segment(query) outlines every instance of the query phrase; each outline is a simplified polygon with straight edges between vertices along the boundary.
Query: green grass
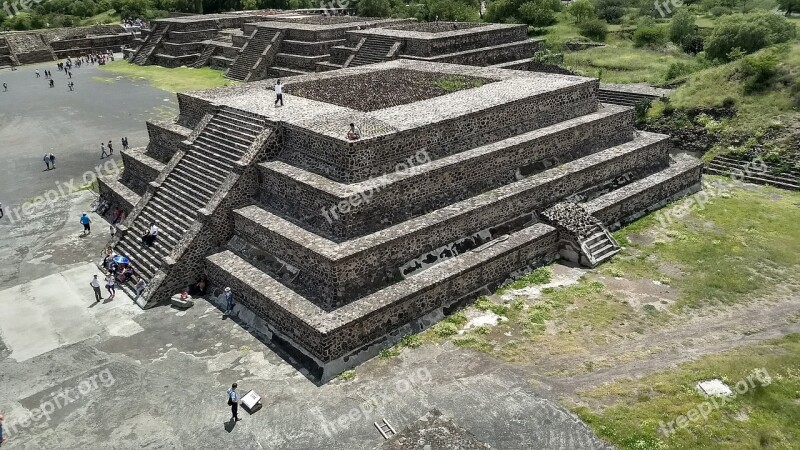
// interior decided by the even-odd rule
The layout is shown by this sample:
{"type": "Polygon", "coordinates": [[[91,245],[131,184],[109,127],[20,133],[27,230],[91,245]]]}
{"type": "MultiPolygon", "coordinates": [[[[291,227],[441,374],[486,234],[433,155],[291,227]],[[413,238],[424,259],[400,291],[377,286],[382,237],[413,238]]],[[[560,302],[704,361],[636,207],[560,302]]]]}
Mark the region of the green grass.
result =
{"type": "Polygon", "coordinates": [[[349,381],[355,379],[356,375],[356,370],[352,369],[343,372],[337,376],[337,379],[344,382],[349,381]]]}
{"type": "Polygon", "coordinates": [[[197,69],[184,67],[176,68],[166,68],[154,65],[142,66],[131,64],[123,60],[118,60],[99,67],[104,71],[136,80],[144,79],[154,87],[170,92],[181,92],[207,89],[238,84],[223,77],[223,72],[206,67],[197,69]]]}
{"type": "Polygon", "coordinates": [[[754,449],[759,448],[792,449],[800,448],[800,373],[800,334],[794,334],[779,340],[763,343],[708,357],[682,365],[678,369],[650,375],[635,381],[621,381],[580,393],[582,397],[600,406],[575,406],[571,408],[601,437],[623,449],[754,449]],[[664,434],[659,427],[662,422],[668,427],[670,422],[696,408],[709,400],[694,389],[696,382],[720,377],[733,388],[740,380],[752,379],[746,392],[727,400],[724,405],[706,404],[711,409],[705,421],[702,416],[693,414],[694,421],[688,421],[688,426],[682,429],[673,425],[675,432],[664,434]]]}
{"type": "Polygon", "coordinates": [[[466,89],[479,87],[486,83],[481,79],[474,79],[458,76],[450,76],[445,78],[440,79],[433,82],[434,84],[448,93],[450,93],[466,89]]]}
{"type": "Polygon", "coordinates": [[[548,284],[551,280],[551,271],[546,267],[540,267],[519,279],[512,282],[504,286],[497,291],[497,294],[501,295],[511,289],[521,289],[530,286],[548,284]]]}
{"type": "Polygon", "coordinates": [[[620,41],[607,46],[572,52],[565,53],[564,60],[565,66],[583,75],[599,78],[602,82],[613,83],[642,83],[659,84],[665,81],[666,74],[671,64],[680,62],[691,65],[693,58],[677,50],[656,50],[644,48],[634,48],[630,42],[620,41]]]}
{"type": "MultiPolygon", "coordinates": [[[[728,194],[713,187],[692,198],[705,199],[701,208],[699,202],[694,201],[694,211],[682,218],[672,213],[683,200],[649,216],[639,223],[616,232],[618,237],[639,234],[656,238],[652,244],[632,244],[611,263],[602,268],[602,272],[616,271],[627,277],[660,279],[667,276],[657,270],[660,261],[679,267],[683,275],[667,281],[682,294],[675,308],[696,307],[708,304],[733,303],[748,300],[754,295],[765,295],[779,283],[798,283],[797,269],[800,264],[800,229],[797,225],[800,221],[800,193],[782,191],[772,188],[746,189],[731,187],[728,194]]],[[[723,184],[732,182],[727,178],[713,177],[708,179],[723,184]]]]}
{"type": "MultiPolygon", "coordinates": [[[[727,121],[727,126],[733,130],[754,132],[767,126],[783,123],[791,116],[797,116],[792,95],[789,89],[778,84],[765,92],[745,94],[743,82],[736,76],[741,64],[740,60],[695,72],[687,78],[686,82],[675,91],[670,98],[670,103],[677,108],[684,108],[718,106],[727,98],[733,98],[736,102],[737,116],[727,121]]],[[[800,71],[800,44],[794,44],[789,47],[789,52],[781,57],[782,64],[788,72],[796,74],[800,71]]]]}

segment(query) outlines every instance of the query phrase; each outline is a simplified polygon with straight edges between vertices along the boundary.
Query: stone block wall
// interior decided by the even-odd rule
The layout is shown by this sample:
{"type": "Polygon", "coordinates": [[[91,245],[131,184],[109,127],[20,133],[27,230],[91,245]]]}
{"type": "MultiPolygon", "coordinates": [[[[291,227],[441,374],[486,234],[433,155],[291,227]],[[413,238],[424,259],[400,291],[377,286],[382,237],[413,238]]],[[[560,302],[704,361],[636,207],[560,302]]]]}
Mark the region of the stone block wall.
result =
{"type": "Polygon", "coordinates": [[[341,182],[357,182],[395,171],[395,167],[413,157],[421,149],[425,149],[433,160],[494,141],[540,128],[596,111],[598,106],[596,95],[598,83],[593,80],[578,85],[481,110],[466,116],[396,133],[391,140],[371,139],[349,142],[322,136],[305,129],[287,126],[284,131],[286,146],[280,159],[290,164],[341,182]]]}
{"type": "Polygon", "coordinates": [[[167,163],[182,145],[182,141],[186,139],[191,132],[193,127],[186,127],[178,125],[173,119],[159,122],[146,122],[148,133],[150,140],[147,150],[147,155],[162,163],[167,163]]]}
{"type": "Polygon", "coordinates": [[[126,151],[120,151],[125,169],[120,180],[133,191],[140,195],[144,195],[150,182],[154,181],[162,170],[164,170],[165,164],[157,161],[143,153],[145,149],[133,149],[126,151]]]}
{"type": "Polygon", "coordinates": [[[527,39],[527,26],[521,25],[510,28],[494,29],[490,27],[482,27],[473,29],[468,33],[448,37],[448,33],[443,33],[441,37],[434,34],[432,38],[406,38],[404,53],[409,55],[427,57],[491,46],[525,40],[527,39]]]}
{"type": "Polygon", "coordinates": [[[526,40],[524,41],[490,47],[480,48],[473,51],[460,52],[448,54],[430,59],[432,61],[446,63],[479,66],[489,66],[507,61],[518,60],[531,57],[540,48],[541,40],[526,40]]]}
{"type": "Polygon", "coordinates": [[[212,113],[214,108],[211,102],[183,93],[177,93],[180,112],[177,121],[179,125],[193,129],[202,119],[207,113],[212,113]]]}
{"type": "Polygon", "coordinates": [[[564,122],[513,138],[508,142],[501,141],[431,162],[423,154],[415,159],[416,168],[404,173],[398,173],[354,185],[338,184],[277,161],[262,164],[261,201],[278,211],[301,218],[302,224],[323,235],[349,238],[376,231],[388,223],[396,223],[514,181],[517,177],[578,158],[631,140],[633,136],[633,110],[609,106],[598,113],[564,122]],[[528,165],[531,169],[520,170],[528,165]]]}

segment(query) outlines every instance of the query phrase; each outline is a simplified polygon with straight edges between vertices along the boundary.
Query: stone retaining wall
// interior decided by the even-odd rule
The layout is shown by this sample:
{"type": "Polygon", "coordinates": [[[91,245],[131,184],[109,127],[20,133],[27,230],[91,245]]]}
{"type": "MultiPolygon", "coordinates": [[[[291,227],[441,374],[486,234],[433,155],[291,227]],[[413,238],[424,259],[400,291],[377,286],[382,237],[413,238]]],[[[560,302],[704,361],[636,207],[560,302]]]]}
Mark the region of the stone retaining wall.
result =
{"type": "Polygon", "coordinates": [[[147,155],[163,163],[167,163],[181,146],[183,141],[188,137],[192,130],[192,128],[180,126],[172,120],[157,122],[146,122],[148,133],[150,140],[147,150],[147,155]]]}
{"type": "Polygon", "coordinates": [[[567,121],[511,139],[507,142],[490,144],[429,163],[425,156],[418,157],[415,164],[420,166],[406,172],[392,174],[355,185],[338,184],[278,161],[261,164],[261,202],[288,215],[298,217],[309,228],[323,235],[350,238],[378,230],[386,223],[396,223],[483,192],[515,180],[524,166],[531,166],[531,170],[548,168],[630,140],[633,136],[634,117],[631,109],[609,106],[600,112],[567,121]]]}
{"type": "Polygon", "coordinates": [[[481,110],[471,114],[394,134],[391,139],[365,139],[354,142],[347,142],[319,135],[304,128],[285,126],[284,137],[286,145],[280,159],[293,165],[341,182],[356,182],[393,172],[396,166],[412,157],[421,149],[426,149],[432,159],[439,158],[507,137],[519,134],[597,111],[597,81],[591,80],[570,87],[481,110]]]}

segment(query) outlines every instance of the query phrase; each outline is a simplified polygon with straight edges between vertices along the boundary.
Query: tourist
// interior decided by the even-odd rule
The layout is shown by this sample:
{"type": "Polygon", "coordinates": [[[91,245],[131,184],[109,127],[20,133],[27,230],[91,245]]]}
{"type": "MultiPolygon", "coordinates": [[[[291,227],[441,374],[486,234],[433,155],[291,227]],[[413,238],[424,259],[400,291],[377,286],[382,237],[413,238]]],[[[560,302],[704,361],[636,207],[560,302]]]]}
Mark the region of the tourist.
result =
{"type": "Polygon", "coordinates": [[[4,217],[3,206],[2,208],[2,203],[0,203],[0,219],[4,217]]]}
{"type": "Polygon", "coordinates": [[[100,302],[102,299],[102,295],[99,281],[97,275],[94,275],[92,280],[90,281],[90,285],[93,289],[95,295],[96,301],[96,302],[100,302]]]}
{"type": "Polygon", "coordinates": [[[75,90],[73,89],[74,87],[74,83],[70,81],[67,85],[68,85],[69,90],[71,91],[75,90]]]}
{"type": "Polygon", "coordinates": [[[282,87],[282,85],[280,79],[278,79],[276,85],[275,83],[274,90],[276,95],[275,106],[277,107],[279,101],[281,106],[283,106],[282,87]]]}
{"type": "Polygon", "coordinates": [[[4,419],[3,415],[0,415],[0,444],[4,443],[8,440],[4,437],[3,423],[4,419]]]}
{"type": "Polygon", "coordinates": [[[106,156],[110,156],[110,155],[106,153],[105,143],[101,143],[101,159],[105,158],[106,156]]]}
{"type": "Polygon", "coordinates": [[[142,236],[142,243],[147,246],[151,247],[155,241],[157,237],[159,230],[156,223],[152,222],[150,227],[148,231],[142,236]]]}
{"type": "Polygon", "coordinates": [[[90,217],[85,213],[83,213],[80,219],[81,225],[82,223],[84,228],[83,233],[84,235],[92,233],[91,232],[90,225],[92,221],[90,217]]]}
{"type": "Polygon", "coordinates": [[[7,90],[7,83],[4,82],[3,85],[4,92],[7,92],[8,88],[7,90]]]}
{"type": "Polygon", "coordinates": [[[122,138],[122,142],[123,150],[127,150],[129,149],[129,145],[127,137],[123,137],[125,138],[122,138]]]}
{"type": "Polygon", "coordinates": [[[109,140],[107,145],[109,152],[109,156],[112,155],[113,155],[112,141],[110,140],[109,140]]]}
{"type": "Polygon", "coordinates": [[[225,287],[224,292],[226,303],[226,309],[223,315],[227,316],[233,313],[234,306],[234,301],[232,292],[230,287],[225,287]]]}
{"type": "Polygon", "coordinates": [[[43,156],[43,161],[45,162],[46,166],[46,170],[50,170],[50,161],[48,153],[43,156]]]}
{"type": "Polygon", "coordinates": [[[113,217],[112,224],[113,225],[114,225],[120,222],[120,217],[121,219],[122,212],[119,207],[115,207],[112,217],[113,217]]]}
{"type": "Polygon", "coordinates": [[[35,73],[36,78],[40,78],[41,77],[40,73],[38,69],[37,70],[36,68],[35,73]]]}
{"type": "Polygon", "coordinates": [[[361,138],[361,134],[359,129],[357,128],[356,127],[354,123],[350,123],[350,128],[347,134],[347,139],[352,140],[357,140],[361,138]]]}
{"type": "Polygon", "coordinates": [[[190,286],[189,291],[190,295],[202,296],[206,294],[208,282],[206,274],[201,274],[196,283],[190,286]]]}
{"type": "Polygon", "coordinates": [[[50,153],[48,157],[49,157],[50,162],[52,169],[56,169],[55,162],[56,159],[53,153],[50,153]]]}
{"type": "Polygon", "coordinates": [[[228,405],[231,405],[232,418],[231,420],[235,422],[242,420],[238,416],[238,394],[236,393],[237,383],[233,383],[231,387],[227,392],[228,398],[228,405]]]}
{"type": "Polygon", "coordinates": [[[49,87],[52,88],[54,87],[54,80],[52,79],[50,79],[49,83],[49,87]]]}
{"type": "Polygon", "coordinates": [[[146,287],[146,283],[142,277],[138,277],[138,279],[134,286],[134,290],[136,295],[134,299],[135,300],[139,298],[144,291],[146,287]]]}
{"type": "Polygon", "coordinates": [[[107,272],[105,278],[106,288],[110,295],[109,300],[113,300],[115,296],[115,280],[113,275],[112,272],[107,272]]]}

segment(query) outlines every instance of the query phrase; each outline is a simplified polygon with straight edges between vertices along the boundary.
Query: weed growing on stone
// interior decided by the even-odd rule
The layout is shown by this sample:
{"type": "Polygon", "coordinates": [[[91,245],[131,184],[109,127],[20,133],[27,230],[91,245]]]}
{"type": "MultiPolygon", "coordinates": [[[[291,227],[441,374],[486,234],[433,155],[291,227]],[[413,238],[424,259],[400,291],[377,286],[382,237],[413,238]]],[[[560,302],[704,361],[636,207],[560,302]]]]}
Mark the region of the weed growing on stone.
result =
{"type": "Polygon", "coordinates": [[[356,377],[356,371],[353,369],[342,372],[342,373],[337,376],[337,380],[344,382],[352,380],[356,377]]]}
{"type": "Polygon", "coordinates": [[[546,267],[539,267],[530,273],[517,280],[514,281],[504,286],[497,291],[497,295],[501,295],[511,289],[521,289],[529,286],[546,284],[550,282],[552,277],[551,271],[546,267]]]}

